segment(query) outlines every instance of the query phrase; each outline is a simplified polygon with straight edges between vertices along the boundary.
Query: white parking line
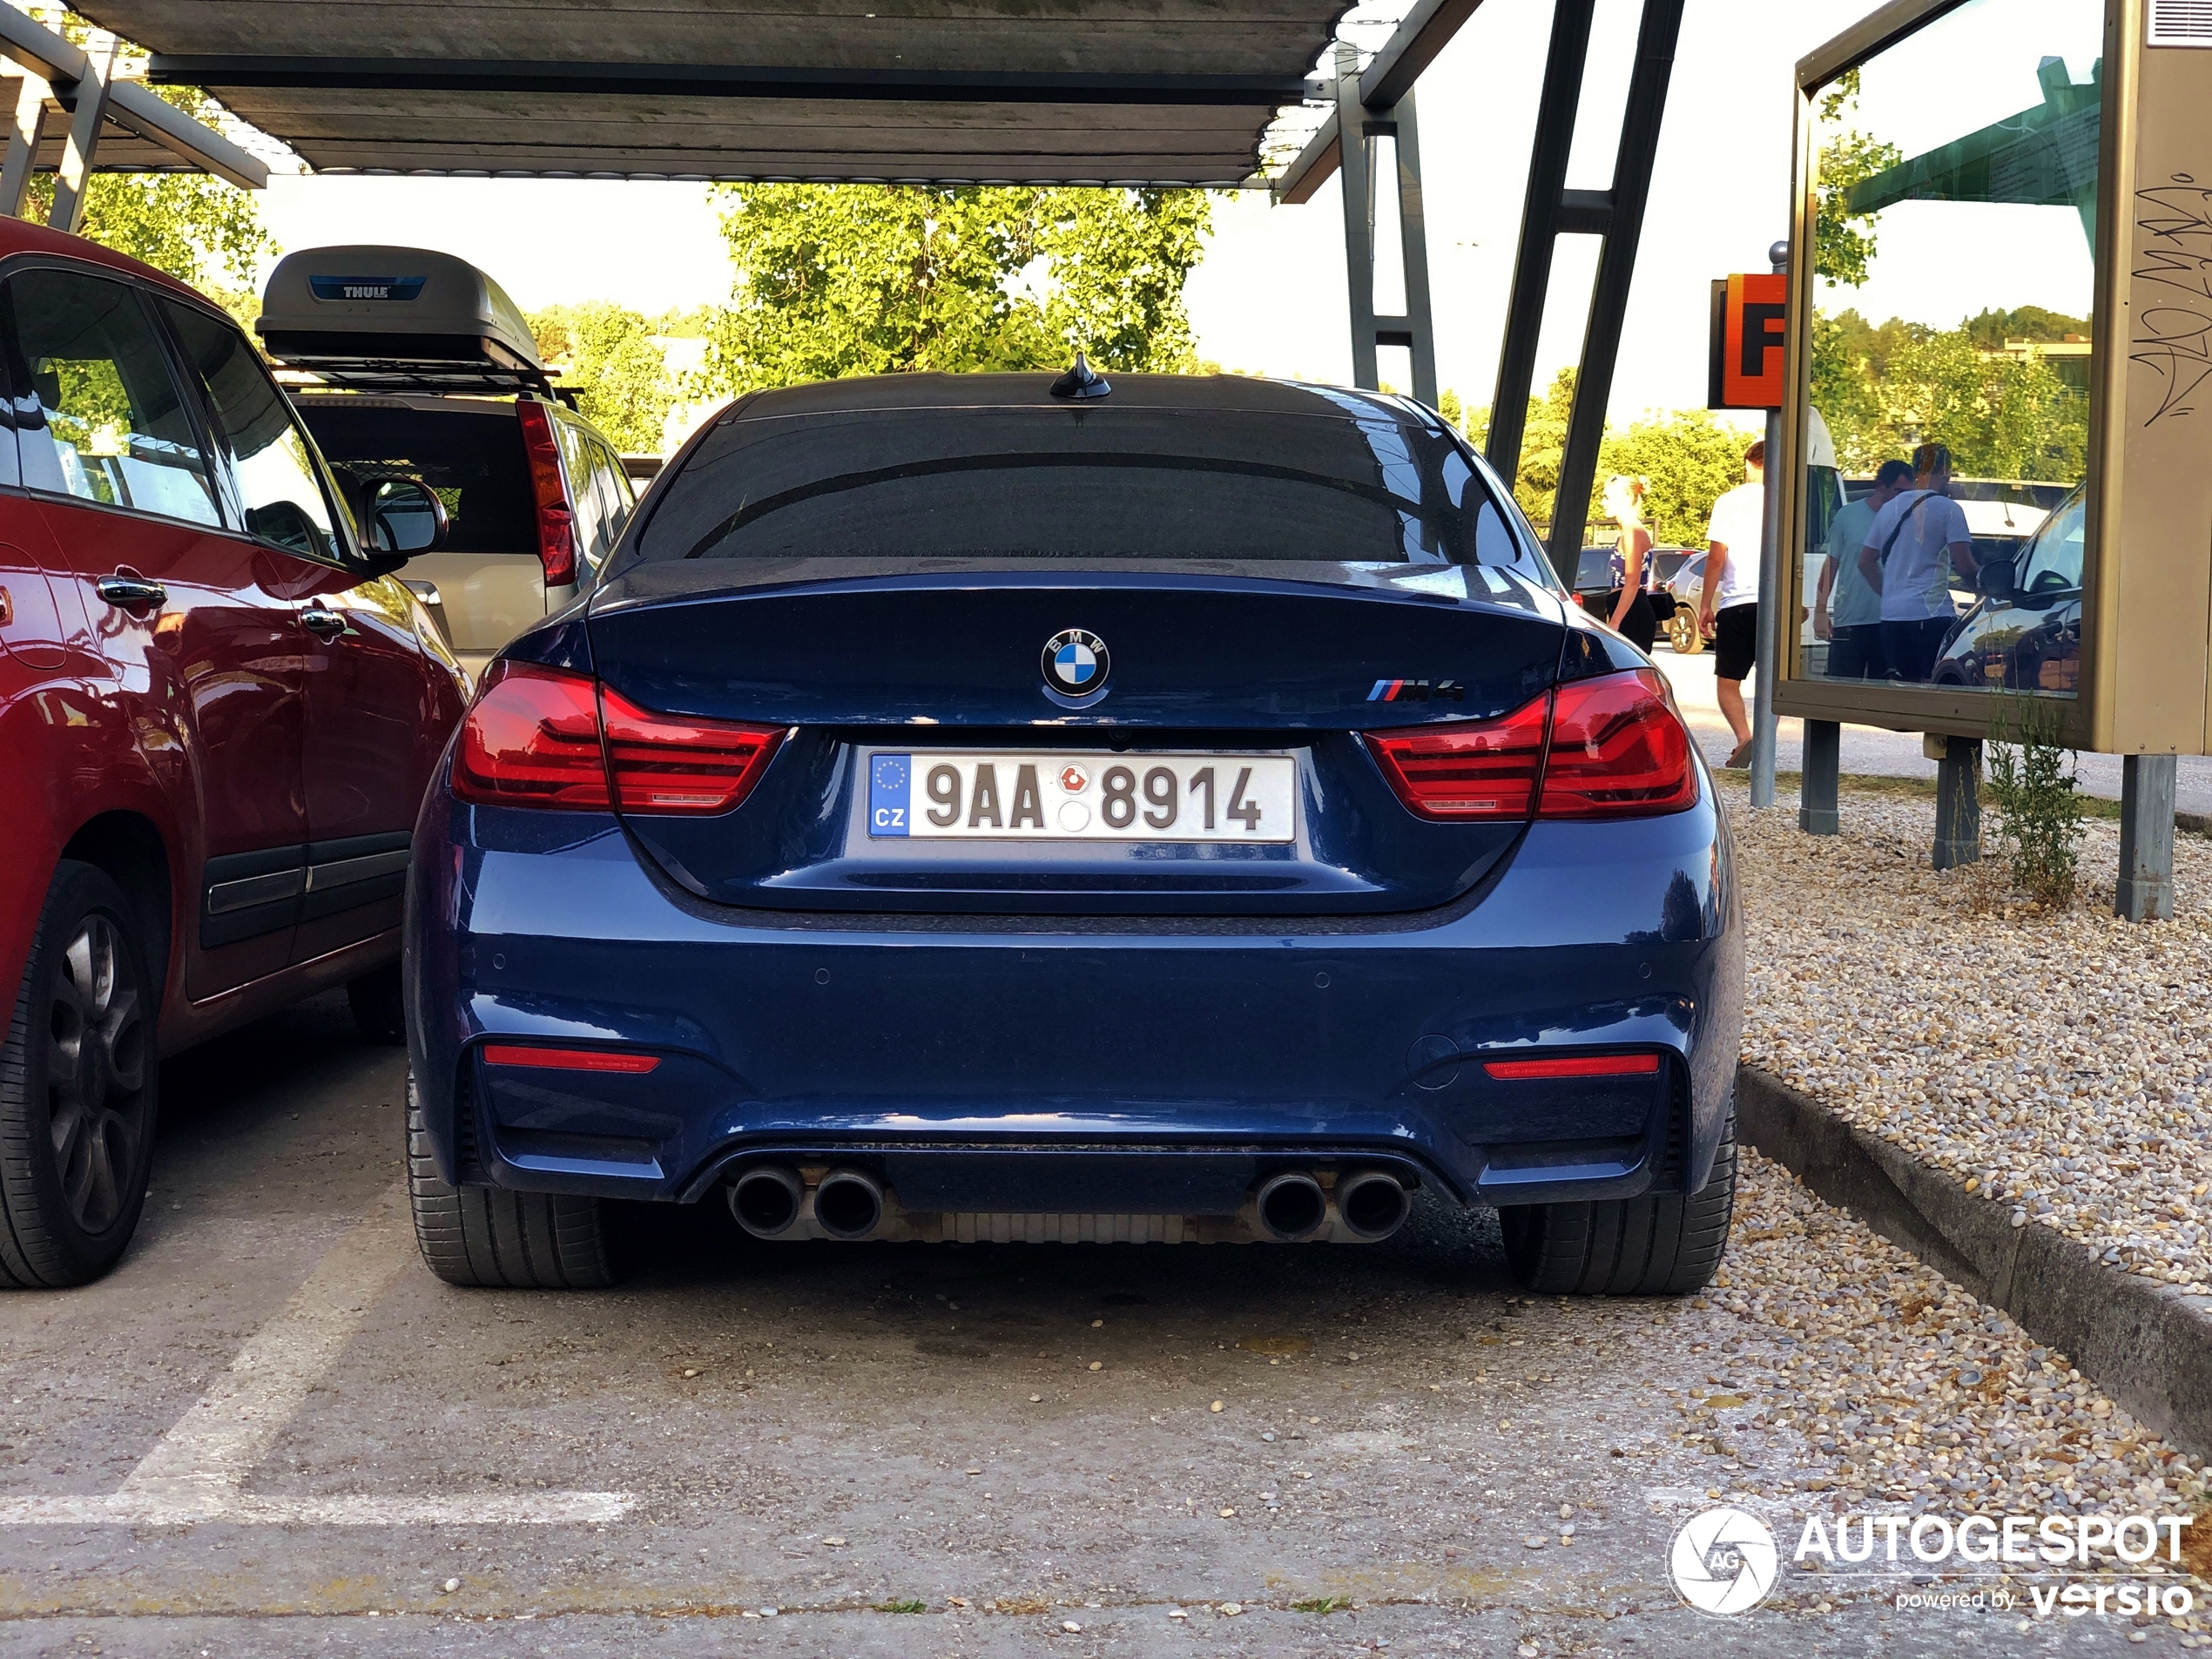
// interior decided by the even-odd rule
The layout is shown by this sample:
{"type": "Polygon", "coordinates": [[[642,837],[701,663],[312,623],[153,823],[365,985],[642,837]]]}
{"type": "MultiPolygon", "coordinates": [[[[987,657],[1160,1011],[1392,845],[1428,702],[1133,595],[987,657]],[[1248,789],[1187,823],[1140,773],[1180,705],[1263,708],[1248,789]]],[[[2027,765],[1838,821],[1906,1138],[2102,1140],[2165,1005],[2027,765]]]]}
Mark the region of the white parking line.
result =
{"type": "Polygon", "coordinates": [[[218,1520],[243,1524],[401,1525],[557,1524],[615,1521],[635,1505],[627,1493],[565,1491],[467,1497],[263,1498],[245,1494],[244,1486],[412,1255],[404,1187],[394,1189],[374,1211],[330,1249],[282,1310],[259,1330],[229,1367],[131,1473],[118,1494],[0,1498],[0,1525],[176,1525],[218,1520]]]}

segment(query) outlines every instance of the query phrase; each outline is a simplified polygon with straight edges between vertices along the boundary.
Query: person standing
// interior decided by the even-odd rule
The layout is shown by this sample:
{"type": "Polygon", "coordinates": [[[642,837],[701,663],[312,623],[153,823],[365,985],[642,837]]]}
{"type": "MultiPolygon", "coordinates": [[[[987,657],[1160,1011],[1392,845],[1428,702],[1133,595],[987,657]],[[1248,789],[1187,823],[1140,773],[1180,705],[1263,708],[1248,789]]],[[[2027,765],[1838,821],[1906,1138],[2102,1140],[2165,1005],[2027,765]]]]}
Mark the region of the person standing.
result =
{"type": "Polygon", "coordinates": [[[1642,503],[1650,487],[1649,479],[1615,475],[1608,480],[1602,497],[1605,512],[1620,526],[1621,536],[1615,559],[1620,587],[1608,597],[1604,612],[1610,625],[1648,655],[1655,649],[1658,624],[1649,597],[1653,537],[1642,519],[1642,503]]]}
{"type": "Polygon", "coordinates": [[[1891,459],[1880,464],[1870,495],[1846,503],[1837,514],[1826,539],[1827,557],[1819,579],[1813,618],[1816,637],[1831,642],[1825,677],[1850,680],[1881,679],[1886,677],[1886,659],[1882,643],[1881,600],[1861,570],[1859,556],[1878,514],[1913,481],[1913,469],[1903,460],[1891,459]]]}
{"type": "Polygon", "coordinates": [[[1950,590],[1953,579],[1972,583],[1978,570],[1963,509],[1947,496],[1952,459],[1945,445],[1924,442],[1912,453],[1917,488],[1897,497],[1876,516],[1859,556],[1860,570],[1878,597],[1889,679],[1925,683],[1957,617],[1950,590]]]}
{"type": "Polygon", "coordinates": [[[1715,638],[1716,698],[1737,742],[1724,765],[1732,768],[1748,765],[1752,733],[1743,699],[1743,683],[1756,664],[1761,552],[1765,514],[1764,442],[1756,441],[1745,453],[1746,482],[1726,492],[1714,504],[1708,530],[1709,552],[1703,576],[1699,611],[1699,628],[1715,638]]]}

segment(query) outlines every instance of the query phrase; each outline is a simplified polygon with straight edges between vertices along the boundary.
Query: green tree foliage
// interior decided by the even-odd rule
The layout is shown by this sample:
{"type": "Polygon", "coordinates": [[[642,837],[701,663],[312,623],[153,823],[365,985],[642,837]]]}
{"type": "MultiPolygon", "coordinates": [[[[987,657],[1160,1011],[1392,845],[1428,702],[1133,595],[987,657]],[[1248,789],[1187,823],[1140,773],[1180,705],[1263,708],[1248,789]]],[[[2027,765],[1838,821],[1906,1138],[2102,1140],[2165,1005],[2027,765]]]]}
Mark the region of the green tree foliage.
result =
{"type": "MultiPolygon", "coordinates": [[[[1980,342],[1992,334],[1991,313],[1942,332],[1893,319],[1877,328],[1848,310],[1839,316],[1815,315],[1811,389],[1835,441],[1839,463],[1846,473],[1865,475],[1890,457],[1905,457],[1920,442],[1940,442],[1951,449],[1959,475],[1993,478],[2072,481],[2087,470],[2087,400],[2046,361],[2007,355],[1980,342]]],[[[2060,335],[2085,330],[2077,320],[2045,314],[2060,335]]]]}
{"type": "MultiPolygon", "coordinates": [[[[258,267],[280,251],[263,228],[254,195],[217,178],[199,173],[95,174],[89,180],[78,233],[206,291],[250,322],[260,308],[251,291],[258,267]],[[224,276],[246,292],[230,292],[224,276]]],[[[195,118],[212,122],[216,107],[206,95],[192,88],[163,86],[148,88],[195,118]]],[[[52,174],[37,174],[27,187],[24,218],[44,224],[51,214],[55,181],[52,174]]]]}
{"type": "MultiPolygon", "coordinates": [[[[1646,417],[1622,428],[1608,428],[1602,443],[1587,518],[1592,525],[1608,523],[1602,498],[1605,482],[1615,473],[1648,478],[1652,485],[1644,502],[1645,523],[1659,545],[1703,545],[1713,503],[1722,493],[1743,481],[1745,435],[1702,408],[1646,417]]],[[[1541,396],[1529,400],[1515,498],[1534,525],[1545,529],[1552,521],[1575,381],[1575,370],[1564,368],[1541,396]]],[[[1486,406],[1468,413],[1464,426],[1471,442],[1480,448],[1487,438],[1491,410],[1486,406]]]]}
{"type": "Polygon", "coordinates": [[[620,448],[630,453],[658,453],[678,389],[661,347],[653,342],[653,326],[640,314],[609,301],[551,307],[527,317],[543,361],[563,368],[562,382],[578,390],[577,409],[620,448]]]}
{"type": "Polygon", "coordinates": [[[1855,68],[1838,78],[1821,98],[1817,113],[1824,131],[1817,158],[1815,266],[1817,275],[1847,287],[1863,286],[1877,247],[1872,215],[1851,213],[1845,201],[1850,190],[1861,182],[1904,161],[1900,149],[1844,125],[1846,116],[1856,112],[1860,89],[1860,72],[1855,68]]]}
{"type": "Polygon", "coordinates": [[[1658,545],[1703,546],[1714,502],[1744,479],[1744,453],[1750,442],[1740,429],[1719,422],[1709,410],[1696,408],[1640,421],[1618,432],[1608,432],[1602,444],[1591,514],[1595,523],[1604,512],[1598,500],[1607,479],[1616,474],[1649,478],[1652,486],[1642,504],[1644,521],[1658,545]]]}
{"type": "Polygon", "coordinates": [[[763,185],[724,186],[722,228],[738,272],[732,302],[710,326],[708,358],[692,391],[702,397],[847,375],[918,370],[964,371],[1062,368],[1079,347],[1102,368],[1188,373],[1197,361],[1182,293],[1210,222],[1209,199],[1198,191],[763,185]]]}

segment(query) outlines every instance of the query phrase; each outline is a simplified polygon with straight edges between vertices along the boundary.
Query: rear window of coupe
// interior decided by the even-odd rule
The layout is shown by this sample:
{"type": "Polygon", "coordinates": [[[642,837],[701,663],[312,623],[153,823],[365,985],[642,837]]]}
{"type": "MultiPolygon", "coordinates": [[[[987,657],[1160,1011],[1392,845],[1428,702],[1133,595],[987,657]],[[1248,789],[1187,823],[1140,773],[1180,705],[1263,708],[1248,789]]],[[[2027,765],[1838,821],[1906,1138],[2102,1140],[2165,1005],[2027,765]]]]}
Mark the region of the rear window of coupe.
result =
{"type": "Polygon", "coordinates": [[[1377,563],[1514,563],[1522,552],[1467,455],[1451,437],[1347,398],[1343,415],[1128,408],[915,408],[734,418],[711,433],[671,481],[637,546],[639,559],[920,558],[1056,560],[1273,561],[1377,563]]]}

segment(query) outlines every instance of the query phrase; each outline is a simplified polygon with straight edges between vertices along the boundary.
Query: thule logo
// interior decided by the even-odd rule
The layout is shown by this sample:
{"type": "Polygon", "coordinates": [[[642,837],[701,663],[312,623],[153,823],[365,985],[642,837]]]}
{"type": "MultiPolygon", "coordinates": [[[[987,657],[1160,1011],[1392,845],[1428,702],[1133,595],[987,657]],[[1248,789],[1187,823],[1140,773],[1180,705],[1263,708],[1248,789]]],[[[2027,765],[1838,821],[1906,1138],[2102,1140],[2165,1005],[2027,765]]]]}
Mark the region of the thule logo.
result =
{"type": "Polygon", "coordinates": [[[1366,699],[1371,702],[1424,702],[1433,700],[1464,701],[1466,693],[1463,683],[1451,679],[1378,679],[1366,699]]]}
{"type": "Polygon", "coordinates": [[[428,279],[421,277],[365,277],[311,276],[309,280],[312,295],[318,300],[378,301],[412,301],[420,296],[428,279]]]}

